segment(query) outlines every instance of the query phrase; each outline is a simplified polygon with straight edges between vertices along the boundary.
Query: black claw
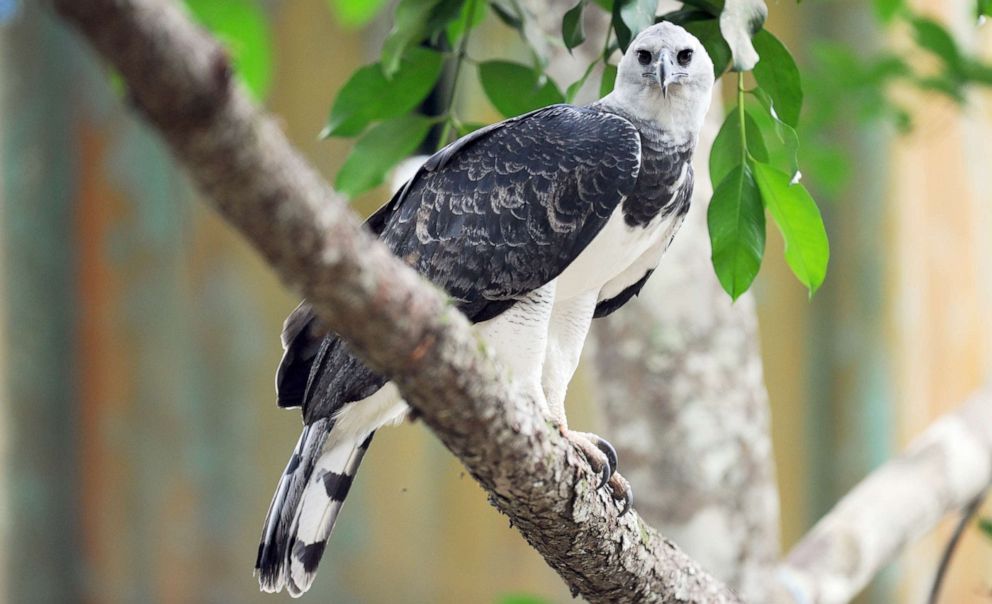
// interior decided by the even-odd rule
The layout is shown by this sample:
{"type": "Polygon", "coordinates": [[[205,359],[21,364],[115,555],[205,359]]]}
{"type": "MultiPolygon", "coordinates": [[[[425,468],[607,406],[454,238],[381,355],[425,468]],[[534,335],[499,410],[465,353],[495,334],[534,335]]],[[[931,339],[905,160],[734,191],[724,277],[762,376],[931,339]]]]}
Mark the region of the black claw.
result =
{"type": "Polygon", "coordinates": [[[632,489],[629,484],[626,487],[624,495],[624,505],[620,513],[621,517],[628,513],[632,509],[634,500],[632,489]]]}
{"type": "MultiPolygon", "coordinates": [[[[596,445],[599,450],[604,453],[607,458],[607,464],[609,471],[607,477],[611,476],[616,471],[618,464],[618,456],[616,451],[612,444],[602,438],[597,436],[596,439],[596,445]]],[[[604,486],[605,482],[600,486],[600,487],[604,486]]]]}
{"type": "Polygon", "coordinates": [[[612,475],[612,470],[608,462],[602,469],[602,476],[600,484],[597,486],[597,490],[601,489],[606,486],[609,480],[612,475]]]}

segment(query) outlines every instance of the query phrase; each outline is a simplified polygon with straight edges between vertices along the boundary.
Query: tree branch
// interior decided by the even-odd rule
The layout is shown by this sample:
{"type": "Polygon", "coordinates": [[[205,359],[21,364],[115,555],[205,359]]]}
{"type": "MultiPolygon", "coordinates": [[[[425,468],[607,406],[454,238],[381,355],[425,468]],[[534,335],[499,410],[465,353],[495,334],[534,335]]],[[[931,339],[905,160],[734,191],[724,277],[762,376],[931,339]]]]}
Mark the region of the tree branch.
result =
{"type": "Polygon", "coordinates": [[[486,489],[494,506],[502,511],[576,593],[591,601],[736,602],[736,595],[704,572],[698,565],[633,514],[620,518],[610,497],[594,488],[597,480],[581,456],[547,422],[533,401],[517,396],[463,318],[442,296],[369,234],[324,180],[295,152],[273,120],[263,114],[231,80],[230,61],[218,44],[187,18],[174,2],[151,0],[53,0],[56,7],[122,75],[136,107],[156,127],[217,210],[250,241],[288,284],[311,300],[323,322],[346,338],[371,366],[390,376],[429,426],[486,489]]]}
{"type": "Polygon", "coordinates": [[[837,604],[849,601],[860,592],[874,575],[906,546],[934,528],[947,515],[964,508],[992,483],[992,386],[987,386],[959,408],[935,422],[913,441],[905,451],[873,472],[840,501],[789,554],[778,570],[782,592],[776,601],[816,604],[837,604]]]}

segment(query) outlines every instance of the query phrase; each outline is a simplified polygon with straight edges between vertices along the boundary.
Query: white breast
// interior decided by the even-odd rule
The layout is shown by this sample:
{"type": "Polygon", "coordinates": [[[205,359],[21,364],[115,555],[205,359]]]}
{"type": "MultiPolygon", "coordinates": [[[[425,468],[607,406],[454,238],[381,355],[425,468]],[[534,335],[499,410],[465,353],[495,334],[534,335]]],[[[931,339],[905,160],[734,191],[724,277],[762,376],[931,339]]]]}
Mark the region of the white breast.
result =
{"type": "MultiPolygon", "coordinates": [[[[566,299],[593,290],[598,291],[631,268],[641,258],[653,251],[658,259],[671,237],[673,222],[681,222],[681,218],[673,216],[659,217],[646,226],[629,226],[624,220],[622,209],[618,206],[602,230],[558,278],[557,298],[566,299]]],[[[638,281],[643,274],[643,270],[632,282],[638,281]]]]}

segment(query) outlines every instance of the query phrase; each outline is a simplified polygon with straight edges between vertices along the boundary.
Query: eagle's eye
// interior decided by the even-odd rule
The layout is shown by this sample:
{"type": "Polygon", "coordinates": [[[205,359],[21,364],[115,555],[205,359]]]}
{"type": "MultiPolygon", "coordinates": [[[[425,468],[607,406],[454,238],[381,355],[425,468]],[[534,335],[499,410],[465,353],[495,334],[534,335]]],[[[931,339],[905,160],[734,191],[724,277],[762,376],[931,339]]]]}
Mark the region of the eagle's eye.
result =
{"type": "Polygon", "coordinates": [[[642,65],[647,65],[651,62],[652,56],[650,52],[645,50],[637,50],[637,56],[638,62],[642,65]]]}
{"type": "Polygon", "coordinates": [[[685,49],[680,51],[677,55],[677,61],[679,65],[684,67],[688,65],[692,59],[693,51],[690,49],[685,49]]]}

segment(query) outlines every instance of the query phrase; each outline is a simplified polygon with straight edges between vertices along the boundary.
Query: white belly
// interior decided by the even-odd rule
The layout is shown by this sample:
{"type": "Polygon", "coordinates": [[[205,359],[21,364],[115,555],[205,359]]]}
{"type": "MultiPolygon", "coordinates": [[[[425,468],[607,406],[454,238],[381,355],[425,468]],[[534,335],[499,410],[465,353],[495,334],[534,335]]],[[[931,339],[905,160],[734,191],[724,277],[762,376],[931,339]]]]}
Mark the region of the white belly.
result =
{"type": "Polygon", "coordinates": [[[622,209],[618,206],[602,230],[558,278],[557,297],[563,300],[593,290],[598,291],[613,279],[622,274],[640,258],[653,249],[658,249],[671,235],[670,225],[679,219],[671,216],[657,218],[645,227],[639,226],[630,227],[624,220],[622,209]]]}

